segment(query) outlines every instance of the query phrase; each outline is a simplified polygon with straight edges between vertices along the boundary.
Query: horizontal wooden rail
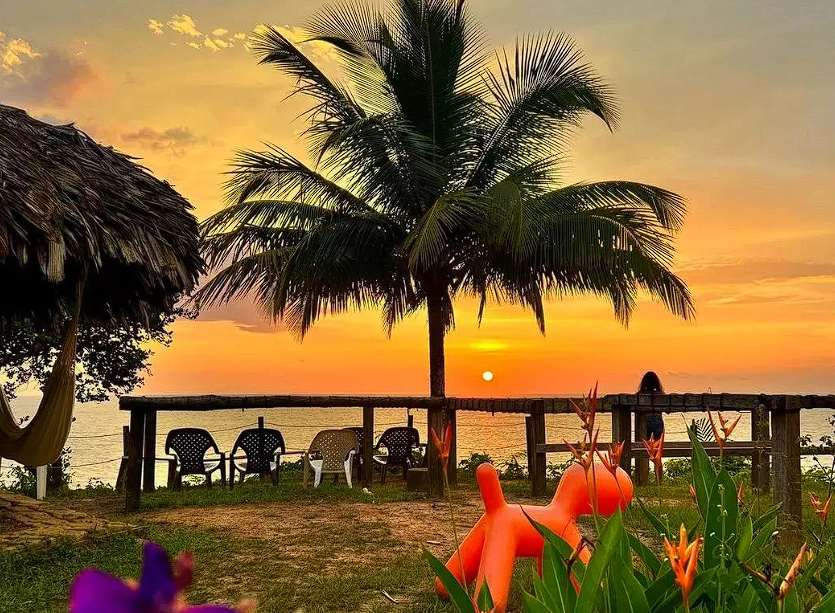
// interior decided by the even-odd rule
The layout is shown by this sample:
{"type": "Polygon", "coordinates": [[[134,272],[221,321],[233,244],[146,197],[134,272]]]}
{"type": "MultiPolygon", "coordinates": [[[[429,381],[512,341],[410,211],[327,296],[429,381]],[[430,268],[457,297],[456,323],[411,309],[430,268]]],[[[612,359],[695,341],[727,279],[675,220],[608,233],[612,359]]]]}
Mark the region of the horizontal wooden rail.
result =
{"type": "MultiPolygon", "coordinates": [[[[580,402],[580,398],[558,397],[525,397],[491,398],[413,396],[340,395],[188,395],[184,396],[125,396],[120,398],[120,410],[201,411],[256,408],[338,408],[372,406],[380,408],[441,408],[468,411],[479,411],[495,413],[556,414],[573,412],[571,401],[580,402]]],[[[681,394],[611,394],[601,398],[600,411],[608,412],[617,406],[632,406],[634,412],[656,411],[671,412],[701,412],[707,408],[719,410],[751,411],[766,403],[790,410],[813,408],[835,408],[835,395],[778,395],[685,393],[681,394]]]]}
{"type": "MultiPolygon", "coordinates": [[[[725,455],[733,455],[748,456],[759,451],[771,452],[772,446],[770,441],[757,442],[735,441],[728,441],[725,445],[725,455]]],[[[692,446],[689,442],[671,441],[666,441],[664,447],[664,457],[690,457],[692,453],[692,446]]],[[[539,444],[536,449],[538,453],[564,453],[570,451],[566,444],[539,444]]],[[[710,443],[704,442],[703,447],[708,455],[719,456],[719,449],[716,443],[710,443]]],[[[632,456],[648,457],[645,447],[639,446],[633,448],[631,452],[632,456]]]]}

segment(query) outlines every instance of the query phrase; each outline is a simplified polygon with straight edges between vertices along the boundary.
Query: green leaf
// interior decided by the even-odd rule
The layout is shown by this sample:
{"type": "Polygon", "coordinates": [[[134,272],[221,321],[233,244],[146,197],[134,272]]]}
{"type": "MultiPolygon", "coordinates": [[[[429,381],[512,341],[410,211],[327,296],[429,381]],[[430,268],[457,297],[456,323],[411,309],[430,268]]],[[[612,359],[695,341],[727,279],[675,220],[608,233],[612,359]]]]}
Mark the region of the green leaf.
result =
{"type": "Polygon", "coordinates": [[[762,552],[762,550],[768,545],[770,548],[771,540],[771,536],[777,528],[777,518],[772,518],[770,522],[763,528],[759,529],[750,546],[748,555],[744,558],[740,558],[741,563],[749,561],[762,552]]]}
{"type": "Polygon", "coordinates": [[[478,595],[476,603],[479,611],[493,611],[494,604],[486,578],[478,595]]]}
{"type": "Polygon", "coordinates": [[[640,498],[636,498],[639,506],[647,519],[654,528],[658,531],[660,535],[673,536],[668,533],[668,529],[652,511],[648,509],[640,498]]]}
{"type": "Polygon", "coordinates": [[[645,592],[648,601],[655,609],[660,601],[664,598],[675,584],[675,576],[668,563],[664,563],[661,568],[664,570],[655,581],[649,585],[645,592]]]}
{"type": "Polygon", "coordinates": [[[832,591],[822,598],[818,605],[813,609],[813,613],[835,613],[835,591],[832,591]]]}
{"type": "Polygon", "coordinates": [[[750,517],[748,517],[742,520],[743,523],[742,532],[737,543],[736,552],[736,556],[738,560],[746,560],[751,547],[753,539],[753,524],[750,517]]]}
{"type": "Polygon", "coordinates": [[[523,610],[527,613],[559,613],[550,609],[543,603],[532,595],[526,592],[522,593],[523,610]]]}
{"type": "Polygon", "coordinates": [[[543,553],[543,581],[547,590],[554,598],[558,606],[557,610],[568,612],[573,611],[576,603],[576,592],[570,581],[565,559],[559,554],[553,544],[547,541],[543,553]]]}
{"type": "Polygon", "coordinates": [[[711,463],[703,447],[692,430],[687,428],[688,435],[690,439],[693,449],[693,476],[694,488],[696,493],[697,505],[703,518],[706,517],[708,502],[711,489],[716,476],[711,463]]]}
{"type": "MultiPolygon", "coordinates": [[[[566,542],[562,537],[558,535],[546,526],[537,522],[522,510],[527,519],[544,538],[547,544],[550,544],[563,560],[568,560],[571,556],[573,552],[573,547],[566,542]]],[[[572,563],[572,573],[578,582],[581,582],[585,571],[585,565],[581,560],[577,559],[572,563]]]]}
{"type": "Polygon", "coordinates": [[[423,553],[435,573],[449,594],[451,601],[459,613],[473,613],[474,609],[473,603],[465,589],[444,564],[424,547],[423,553]]]}
{"type": "Polygon", "coordinates": [[[650,609],[643,588],[631,571],[629,567],[619,565],[617,572],[612,574],[611,580],[614,584],[615,599],[618,613],[649,613],[650,609]]]}
{"type": "Polygon", "coordinates": [[[720,564],[720,546],[732,546],[737,528],[738,508],[737,493],[734,482],[726,470],[722,470],[714,480],[706,509],[705,524],[705,540],[704,561],[705,567],[710,568],[720,564]]]}
{"type": "Polygon", "coordinates": [[[782,505],[781,503],[777,503],[769,508],[753,522],[753,528],[755,532],[759,531],[764,526],[776,517],[782,505]]]}
{"type": "Polygon", "coordinates": [[[601,589],[601,583],[611,560],[616,551],[623,529],[622,516],[619,510],[609,519],[601,531],[594,553],[587,566],[582,582],[575,609],[575,613],[592,613],[596,600],[601,589]]]}
{"type": "Polygon", "coordinates": [[[546,586],[542,578],[535,572],[533,574],[534,594],[537,599],[538,600],[546,605],[549,609],[558,613],[571,613],[571,609],[567,611],[561,608],[555,594],[546,586]]]}
{"type": "Polygon", "coordinates": [[[736,600],[735,613],[754,613],[755,610],[759,602],[759,598],[755,589],[749,584],[746,588],[741,597],[736,600]]]}
{"type": "Polygon", "coordinates": [[[656,578],[662,563],[654,553],[636,537],[632,534],[628,534],[629,543],[631,548],[651,573],[656,578]]]}

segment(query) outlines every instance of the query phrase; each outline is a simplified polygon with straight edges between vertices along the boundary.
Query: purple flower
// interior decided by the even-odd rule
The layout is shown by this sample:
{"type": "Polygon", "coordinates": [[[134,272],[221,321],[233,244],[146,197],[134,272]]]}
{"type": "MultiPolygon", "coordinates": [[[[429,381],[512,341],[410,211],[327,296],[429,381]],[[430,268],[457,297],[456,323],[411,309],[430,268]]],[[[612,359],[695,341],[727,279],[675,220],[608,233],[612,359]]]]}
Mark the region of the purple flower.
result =
{"type": "Polygon", "coordinates": [[[242,604],[240,610],[221,605],[203,605],[189,606],[179,596],[180,592],[191,584],[193,562],[190,554],[183,554],[178,557],[174,570],[168,556],[163,548],[156,544],[147,541],[143,551],[143,566],[138,584],[127,582],[101,571],[93,569],[83,570],[76,578],[71,588],[69,613],[239,613],[244,609],[250,610],[251,604],[242,604]]]}

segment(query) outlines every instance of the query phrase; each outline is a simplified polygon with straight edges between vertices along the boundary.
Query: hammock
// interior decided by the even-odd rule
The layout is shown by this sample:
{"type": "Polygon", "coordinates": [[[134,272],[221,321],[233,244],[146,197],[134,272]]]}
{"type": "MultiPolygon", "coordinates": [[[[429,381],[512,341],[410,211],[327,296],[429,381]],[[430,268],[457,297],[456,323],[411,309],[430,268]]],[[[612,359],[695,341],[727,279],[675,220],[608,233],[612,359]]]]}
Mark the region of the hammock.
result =
{"type": "Polygon", "coordinates": [[[0,458],[7,458],[28,466],[40,466],[49,464],[58,459],[67,440],[72,420],[75,391],[75,375],[76,343],[81,297],[79,291],[73,315],[64,333],[60,350],[51,373],[46,383],[37,413],[26,427],[22,427],[18,424],[8,400],[0,387],[0,458]]]}

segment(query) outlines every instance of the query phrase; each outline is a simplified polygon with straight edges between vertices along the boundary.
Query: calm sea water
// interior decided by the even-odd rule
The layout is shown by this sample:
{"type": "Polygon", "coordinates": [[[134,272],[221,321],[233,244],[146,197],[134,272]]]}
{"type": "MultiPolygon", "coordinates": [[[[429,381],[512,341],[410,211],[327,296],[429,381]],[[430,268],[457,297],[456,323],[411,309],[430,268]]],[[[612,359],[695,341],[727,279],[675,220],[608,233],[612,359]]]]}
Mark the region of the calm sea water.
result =
{"type": "MultiPolygon", "coordinates": [[[[267,424],[281,429],[289,449],[306,449],[316,432],[324,428],[358,426],[362,423],[361,409],[249,409],[206,412],[158,413],[157,457],[162,457],[165,434],[169,429],[177,427],[201,427],[210,430],[222,451],[230,451],[239,430],[256,425],[258,415],[263,415],[267,424]]],[[[114,484],[122,451],[122,426],[128,424],[128,414],[118,410],[117,401],[77,405],[70,437],[72,484],[76,487],[85,486],[90,479],[99,479],[106,483],[114,484]]],[[[459,458],[467,457],[472,452],[485,452],[501,463],[525,451],[524,415],[459,412],[459,458]]],[[[547,442],[575,441],[582,435],[577,418],[572,415],[550,415],[546,417],[547,442]]],[[[801,430],[817,443],[819,437],[833,431],[827,422],[832,410],[804,410],[801,415],[801,430]]],[[[686,424],[705,415],[694,413],[683,414],[671,413],[665,417],[668,440],[686,440],[686,424]]],[[[378,437],[387,427],[406,425],[408,412],[404,409],[377,409],[375,413],[375,429],[378,437]]],[[[11,403],[18,416],[31,415],[37,410],[38,397],[20,397],[11,403]]],[[[737,441],[750,437],[750,414],[744,413],[737,431],[737,441]]],[[[610,416],[602,413],[598,418],[602,442],[610,439],[610,416]]],[[[426,411],[413,410],[414,419],[423,439],[426,431],[426,411]]],[[[165,483],[167,468],[165,462],[157,462],[157,483],[165,483]]],[[[6,478],[12,463],[3,461],[1,477],[6,478]]],[[[551,454],[548,461],[561,461],[566,458],[561,454],[551,454]]],[[[805,457],[804,464],[811,464],[811,458],[805,457]]]]}

